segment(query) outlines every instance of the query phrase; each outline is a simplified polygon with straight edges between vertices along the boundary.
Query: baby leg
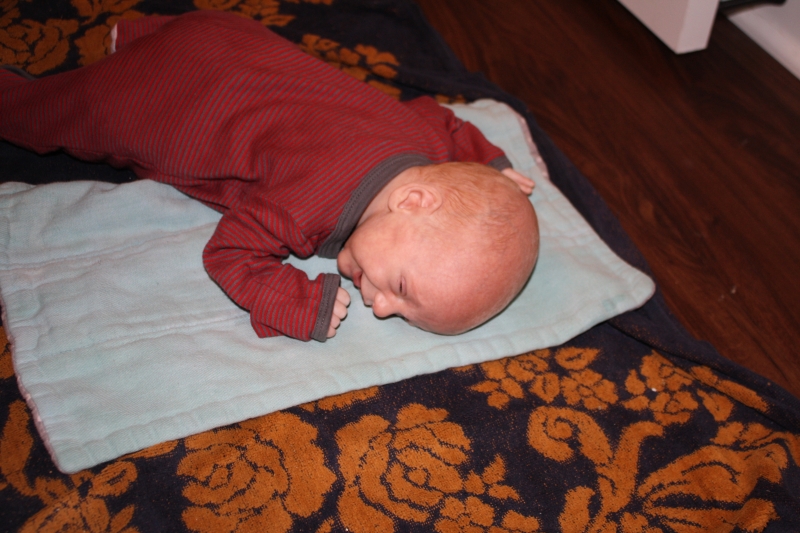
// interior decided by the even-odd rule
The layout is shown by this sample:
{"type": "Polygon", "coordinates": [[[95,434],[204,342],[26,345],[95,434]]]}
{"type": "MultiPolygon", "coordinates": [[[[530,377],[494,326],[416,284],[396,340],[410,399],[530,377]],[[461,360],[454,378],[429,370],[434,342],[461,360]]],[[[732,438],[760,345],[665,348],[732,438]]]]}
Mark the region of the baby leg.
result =
{"type": "Polygon", "coordinates": [[[176,18],[175,16],[147,16],[132,20],[122,19],[111,29],[111,46],[110,48],[112,53],[119,50],[135,39],[154,32],[162,26],[176,18]]]}

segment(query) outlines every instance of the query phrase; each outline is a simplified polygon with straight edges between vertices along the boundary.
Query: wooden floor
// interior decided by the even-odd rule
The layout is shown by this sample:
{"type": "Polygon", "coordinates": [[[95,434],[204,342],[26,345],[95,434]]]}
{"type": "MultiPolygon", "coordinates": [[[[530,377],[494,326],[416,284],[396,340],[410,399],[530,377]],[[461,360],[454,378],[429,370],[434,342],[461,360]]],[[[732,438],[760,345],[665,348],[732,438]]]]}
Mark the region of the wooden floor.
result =
{"type": "Polygon", "coordinates": [[[708,50],[677,57],[615,0],[417,0],[429,19],[470,70],[483,72],[488,78],[526,103],[544,129],[598,189],[646,257],[671,309],[694,336],[711,342],[725,356],[769,378],[800,397],[800,119],[800,82],[724,17],[717,17],[708,50]]]}

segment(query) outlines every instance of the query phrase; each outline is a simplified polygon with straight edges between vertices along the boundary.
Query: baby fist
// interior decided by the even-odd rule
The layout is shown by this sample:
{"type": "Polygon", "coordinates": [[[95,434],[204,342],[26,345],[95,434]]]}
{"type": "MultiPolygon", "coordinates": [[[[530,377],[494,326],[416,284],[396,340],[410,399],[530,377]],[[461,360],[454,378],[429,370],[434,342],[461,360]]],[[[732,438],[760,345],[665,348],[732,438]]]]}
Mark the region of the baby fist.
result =
{"type": "Polygon", "coordinates": [[[347,315],[347,308],[349,305],[351,300],[348,292],[339,286],[337,294],[330,325],[328,330],[327,337],[330,338],[336,334],[336,330],[339,326],[341,322],[347,315]]]}

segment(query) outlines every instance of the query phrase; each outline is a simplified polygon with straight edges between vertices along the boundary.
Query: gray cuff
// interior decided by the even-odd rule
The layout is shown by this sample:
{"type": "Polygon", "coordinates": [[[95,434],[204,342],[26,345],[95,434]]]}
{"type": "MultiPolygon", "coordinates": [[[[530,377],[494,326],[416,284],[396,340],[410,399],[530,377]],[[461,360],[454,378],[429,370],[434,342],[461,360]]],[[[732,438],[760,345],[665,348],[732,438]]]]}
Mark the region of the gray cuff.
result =
{"type": "Polygon", "coordinates": [[[322,274],[323,278],[323,284],[322,297],[316,319],[315,326],[311,334],[311,338],[324,343],[327,339],[327,333],[330,326],[338,289],[340,285],[341,277],[337,274],[322,274]]]}
{"type": "Polygon", "coordinates": [[[501,171],[508,168],[512,168],[512,165],[510,161],[507,156],[503,155],[496,158],[489,162],[487,165],[499,171],[501,171]]]}

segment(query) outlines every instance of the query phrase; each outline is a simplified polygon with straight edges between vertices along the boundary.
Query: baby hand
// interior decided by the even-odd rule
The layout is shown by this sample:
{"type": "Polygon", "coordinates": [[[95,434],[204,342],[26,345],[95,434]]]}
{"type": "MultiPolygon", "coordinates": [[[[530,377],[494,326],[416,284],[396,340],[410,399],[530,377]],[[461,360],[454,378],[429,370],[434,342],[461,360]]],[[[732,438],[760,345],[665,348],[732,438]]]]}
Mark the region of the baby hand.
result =
{"type": "Polygon", "coordinates": [[[510,168],[507,168],[501,171],[504,175],[513,180],[519,187],[522,192],[526,195],[530,195],[535,187],[535,182],[529,178],[510,168]]]}
{"type": "Polygon", "coordinates": [[[347,315],[347,308],[349,305],[351,300],[348,292],[344,288],[338,287],[337,294],[332,317],[327,335],[328,339],[332,337],[336,334],[336,330],[342,321],[347,315]]]}

